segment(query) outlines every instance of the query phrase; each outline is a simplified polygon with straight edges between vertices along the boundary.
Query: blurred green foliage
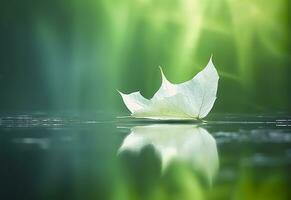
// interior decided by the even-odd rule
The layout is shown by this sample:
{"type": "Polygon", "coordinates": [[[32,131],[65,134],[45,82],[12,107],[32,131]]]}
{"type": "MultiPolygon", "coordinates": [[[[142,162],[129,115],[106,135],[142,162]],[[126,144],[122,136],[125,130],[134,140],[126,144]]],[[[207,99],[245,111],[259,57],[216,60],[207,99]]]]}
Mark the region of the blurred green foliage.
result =
{"type": "Polygon", "coordinates": [[[267,2],[260,0],[183,0],[126,0],[122,1],[106,0],[92,0],[36,1],[32,0],[21,2],[14,0],[4,1],[0,5],[1,37],[0,83],[3,96],[0,109],[4,110],[51,109],[125,109],[115,89],[119,89],[125,92],[132,92],[138,90],[147,97],[151,97],[160,85],[160,77],[158,66],[162,66],[167,77],[175,83],[182,82],[191,78],[206,65],[211,55],[221,77],[215,112],[252,112],[291,111],[290,53],[290,26],[288,10],[290,3],[286,0],[272,0],[267,2]]]}

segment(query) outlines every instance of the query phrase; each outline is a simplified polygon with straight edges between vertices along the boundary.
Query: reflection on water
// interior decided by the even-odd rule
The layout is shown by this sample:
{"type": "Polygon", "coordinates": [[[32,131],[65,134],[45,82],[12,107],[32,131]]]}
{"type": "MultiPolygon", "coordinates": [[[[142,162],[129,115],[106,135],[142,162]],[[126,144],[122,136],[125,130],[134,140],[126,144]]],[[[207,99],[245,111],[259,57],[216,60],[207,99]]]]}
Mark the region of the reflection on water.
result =
{"type": "Polygon", "coordinates": [[[273,116],[244,116],[212,115],[207,124],[197,126],[190,124],[155,124],[151,121],[144,122],[128,119],[121,122],[110,116],[102,114],[79,117],[77,112],[65,116],[45,114],[36,114],[0,116],[0,199],[57,200],[97,200],[178,200],[222,200],[226,199],[245,200],[291,200],[290,190],[291,180],[291,129],[289,117],[280,118],[273,116]]]}
{"type": "Polygon", "coordinates": [[[46,138],[23,138],[19,139],[17,138],[12,141],[19,144],[33,144],[38,145],[41,149],[45,149],[44,150],[49,148],[49,140],[46,138]]]}
{"type": "Polygon", "coordinates": [[[215,139],[203,128],[192,125],[179,125],[157,124],[159,125],[137,126],[131,128],[131,132],[124,140],[119,150],[119,153],[126,150],[138,153],[144,147],[148,145],[152,145],[161,158],[162,171],[165,171],[172,161],[181,161],[186,164],[190,164],[193,169],[203,175],[204,174],[210,183],[218,168],[218,154],[215,139]]]}

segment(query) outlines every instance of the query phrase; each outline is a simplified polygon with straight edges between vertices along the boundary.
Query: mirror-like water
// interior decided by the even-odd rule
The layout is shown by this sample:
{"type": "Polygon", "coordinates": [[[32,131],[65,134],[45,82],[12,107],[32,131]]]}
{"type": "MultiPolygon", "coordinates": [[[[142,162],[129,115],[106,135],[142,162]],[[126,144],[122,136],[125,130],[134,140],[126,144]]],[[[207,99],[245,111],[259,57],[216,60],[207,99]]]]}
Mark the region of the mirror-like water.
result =
{"type": "Polygon", "coordinates": [[[90,114],[71,113],[63,114],[44,113],[1,115],[0,120],[0,199],[70,199],[130,200],[140,199],[157,200],[180,199],[184,200],[193,199],[245,199],[284,200],[290,199],[289,189],[291,181],[291,117],[280,115],[212,115],[208,118],[208,122],[160,122],[137,120],[125,118],[119,119],[101,112],[90,114]]]}

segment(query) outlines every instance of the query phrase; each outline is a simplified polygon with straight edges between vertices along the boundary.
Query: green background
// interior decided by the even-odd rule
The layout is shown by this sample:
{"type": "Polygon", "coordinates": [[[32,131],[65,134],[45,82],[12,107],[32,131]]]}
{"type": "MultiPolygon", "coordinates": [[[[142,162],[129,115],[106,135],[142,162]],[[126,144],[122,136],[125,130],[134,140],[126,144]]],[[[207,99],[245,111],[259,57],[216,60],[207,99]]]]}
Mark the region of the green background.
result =
{"type": "Polygon", "coordinates": [[[0,88],[1,92],[0,111],[55,110],[111,110],[126,111],[116,90],[117,89],[127,93],[139,90],[146,97],[150,98],[159,87],[161,81],[158,66],[162,66],[168,79],[175,83],[183,82],[191,78],[206,65],[211,55],[221,77],[219,85],[218,96],[213,112],[291,112],[291,95],[290,44],[290,22],[289,18],[290,2],[286,0],[215,0],[125,0],[121,1],[107,0],[49,0],[43,1],[29,0],[25,1],[3,0],[0,6],[0,88]]]}

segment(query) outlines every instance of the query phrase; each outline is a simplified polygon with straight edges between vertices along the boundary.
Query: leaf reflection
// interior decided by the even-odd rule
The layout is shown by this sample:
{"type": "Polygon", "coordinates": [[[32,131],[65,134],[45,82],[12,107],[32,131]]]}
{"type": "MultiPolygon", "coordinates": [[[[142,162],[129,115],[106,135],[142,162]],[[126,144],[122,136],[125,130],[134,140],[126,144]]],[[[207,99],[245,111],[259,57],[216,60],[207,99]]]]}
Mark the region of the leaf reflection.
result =
{"type": "Polygon", "coordinates": [[[196,171],[207,178],[207,180],[211,183],[213,178],[217,171],[219,163],[217,148],[215,139],[213,137],[206,129],[192,125],[182,125],[156,124],[158,125],[138,126],[131,128],[131,132],[124,140],[118,151],[120,153],[124,151],[129,151],[139,153],[146,145],[152,145],[156,151],[160,155],[162,166],[162,172],[164,172],[173,161],[181,161],[191,166],[196,171]]]}

